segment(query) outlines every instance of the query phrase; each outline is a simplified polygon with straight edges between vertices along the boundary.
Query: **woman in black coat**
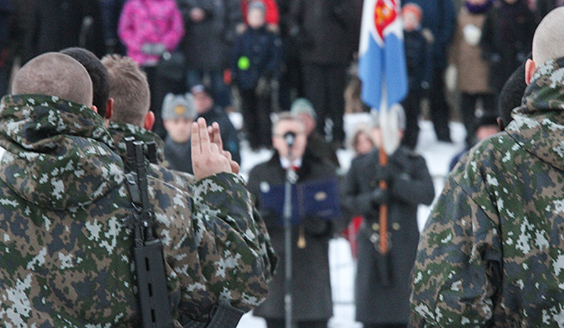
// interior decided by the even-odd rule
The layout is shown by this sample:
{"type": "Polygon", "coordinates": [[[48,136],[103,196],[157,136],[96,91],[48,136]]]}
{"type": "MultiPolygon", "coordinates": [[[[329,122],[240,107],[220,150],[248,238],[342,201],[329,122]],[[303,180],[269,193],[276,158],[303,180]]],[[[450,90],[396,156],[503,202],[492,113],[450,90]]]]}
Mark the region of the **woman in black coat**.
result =
{"type": "Polygon", "coordinates": [[[419,204],[429,205],[434,197],[434,187],[424,159],[406,148],[398,148],[389,159],[388,165],[384,169],[379,162],[379,148],[374,150],[353,160],[343,185],[343,206],[349,215],[363,215],[365,220],[359,231],[358,240],[358,262],[355,293],[356,311],[356,320],[363,323],[365,328],[392,325],[400,327],[407,326],[409,315],[410,275],[415,259],[419,236],[417,220],[417,209],[419,204]],[[375,249],[379,242],[373,243],[370,239],[379,234],[379,208],[382,203],[388,205],[388,231],[390,235],[389,258],[385,258],[375,249]],[[386,180],[389,186],[387,192],[379,189],[379,180],[386,180]],[[380,268],[385,264],[391,274],[385,276],[380,268]]]}

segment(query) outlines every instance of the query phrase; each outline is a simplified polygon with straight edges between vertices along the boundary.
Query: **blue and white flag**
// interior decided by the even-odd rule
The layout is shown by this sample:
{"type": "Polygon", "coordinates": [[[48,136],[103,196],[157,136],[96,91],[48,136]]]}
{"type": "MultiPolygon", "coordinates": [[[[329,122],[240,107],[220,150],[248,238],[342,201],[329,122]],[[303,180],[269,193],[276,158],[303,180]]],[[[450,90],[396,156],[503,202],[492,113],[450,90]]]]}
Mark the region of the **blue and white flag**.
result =
{"type": "Polygon", "coordinates": [[[377,110],[390,108],[394,104],[401,102],[408,93],[408,84],[403,41],[403,29],[400,17],[400,0],[364,0],[359,56],[359,77],[362,82],[361,96],[364,103],[377,110]]]}

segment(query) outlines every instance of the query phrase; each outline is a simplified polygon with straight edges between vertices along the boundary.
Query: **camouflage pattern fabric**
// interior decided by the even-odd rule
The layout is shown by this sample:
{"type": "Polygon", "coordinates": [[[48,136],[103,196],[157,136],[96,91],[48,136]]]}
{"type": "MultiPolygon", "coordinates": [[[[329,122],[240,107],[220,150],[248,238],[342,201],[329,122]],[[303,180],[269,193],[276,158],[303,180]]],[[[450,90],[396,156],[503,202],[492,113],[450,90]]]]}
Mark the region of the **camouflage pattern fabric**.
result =
{"type": "MultiPolygon", "coordinates": [[[[109,124],[108,129],[114,141],[117,150],[122,160],[126,160],[127,155],[127,151],[124,139],[130,137],[135,137],[135,140],[140,140],[145,142],[149,142],[153,141],[157,144],[158,164],[152,164],[147,161],[147,170],[149,175],[155,178],[186,192],[189,197],[194,197],[194,193],[193,186],[197,184],[194,175],[179,171],[171,170],[163,166],[164,160],[164,143],[160,137],[156,134],[143,128],[130,124],[113,122],[109,124]]],[[[259,248],[257,251],[261,254],[265,267],[265,278],[270,281],[276,268],[277,258],[270,239],[265,223],[256,210],[252,202],[240,205],[248,211],[247,215],[253,217],[254,221],[259,231],[257,235],[259,248]]],[[[203,204],[199,203],[194,203],[204,211],[214,208],[215,204],[211,203],[203,204]]],[[[245,199],[251,200],[251,195],[249,191],[245,199]]],[[[200,198],[200,202],[205,202],[207,198],[200,198]]]]}
{"type": "MultiPolygon", "coordinates": [[[[0,162],[0,320],[5,327],[139,327],[132,256],[132,233],[121,223],[132,214],[131,201],[124,183],[123,163],[114,150],[112,137],[103,126],[102,118],[87,107],[53,97],[33,95],[17,95],[3,97],[0,106],[0,144],[6,151],[0,162]]],[[[234,307],[247,311],[259,304],[267,294],[267,281],[270,275],[260,249],[259,229],[251,216],[250,200],[243,181],[239,176],[223,173],[196,182],[193,187],[193,197],[165,182],[149,177],[149,194],[157,222],[157,235],[163,241],[170,298],[176,317],[185,316],[201,321],[206,320],[213,305],[219,302],[231,303],[234,307]]]]}
{"type": "MultiPolygon", "coordinates": [[[[164,165],[164,143],[160,137],[156,134],[143,128],[131,124],[111,122],[108,127],[110,133],[116,146],[117,153],[125,162],[127,157],[127,151],[124,139],[128,137],[133,137],[137,140],[145,142],[149,142],[154,141],[157,146],[157,164],[153,164],[146,161],[148,174],[164,182],[171,184],[181,190],[185,191],[191,196],[193,195],[192,186],[197,182],[193,175],[178,171],[167,169],[164,165]]],[[[147,159],[147,154],[145,154],[147,159]]]]}
{"type": "Polygon", "coordinates": [[[412,324],[417,327],[471,326],[476,327],[564,327],[564,240],[561,236],[564,232],[564,58],[550,61],[539,67],[525,93],[522,106],[512,111],[514,120],[505,131],[482,142],[472,149],[455,168],[447,180],[442,194],[434,206],[429,219],[421,236],[413,279],[413,291],[411,296],[412,324]]]}
{"type": "Polygon", "coordinates": [[[156,142],[156,152],[158,164],[162,164],[165,160],[164,153],[164,142],[159,136],[151,131],[145,129],[132,124],[123,123],[109,122],[108,129],[113,139],[119,154],[124,156],[127,152],[125,140],[123,139],[130,136],[134,136],[138,141],[149,142],[156,142]]]}

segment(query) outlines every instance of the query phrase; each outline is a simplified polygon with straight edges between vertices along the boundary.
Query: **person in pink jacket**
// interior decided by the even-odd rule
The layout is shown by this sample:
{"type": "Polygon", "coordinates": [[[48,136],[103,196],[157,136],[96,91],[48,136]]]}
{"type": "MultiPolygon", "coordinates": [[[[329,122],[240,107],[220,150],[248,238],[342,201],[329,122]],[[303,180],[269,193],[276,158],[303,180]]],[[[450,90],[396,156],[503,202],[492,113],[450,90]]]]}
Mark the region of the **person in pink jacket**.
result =
{"type": "Polygon", "coordinates": [[[155,65],[159,60],[161,55],[166,51],[174,51],[184,35],[184,26],[181,15],[174,0],[129,0],[124,6],[120,19],[118,29],[118,33],[120,38],[127,48],[127,55],[142,66],[146,66],[155,65]]]}
{"type": "Polygon", "coordinates": [[[161,114],[161,106],[165,93],[186,90],[172,90],[170,84],[158,73],[157,66],[164,52],[174,52],[184,35],[184,25],[182,17],[175,0],[128,0],[124,5],[118,26],[118,35],[127,48],[127,55],[140,65],[147,75],[151,96],[151,110],[155,115],[156,122],[152,130],[164,139],[166,132],[162,123],[161,114]]]}

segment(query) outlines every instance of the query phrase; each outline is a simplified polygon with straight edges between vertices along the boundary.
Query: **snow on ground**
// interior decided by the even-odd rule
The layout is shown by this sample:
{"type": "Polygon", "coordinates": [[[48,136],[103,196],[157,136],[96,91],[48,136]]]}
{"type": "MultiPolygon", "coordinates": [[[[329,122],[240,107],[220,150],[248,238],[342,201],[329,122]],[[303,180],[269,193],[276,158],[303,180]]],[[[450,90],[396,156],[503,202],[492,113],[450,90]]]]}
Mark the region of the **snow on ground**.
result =
{"type": "MultiPolygon", "coordinates": [[[[348,242],[343,237],[330,241],[330,258],[331,276],[334,305],[334,314],[329,323],[329,328],[360,328],[363,326],[354,320],[355,315],[353,290],[354,286],[355,266],[348,242]]],[[[450,122],[452,143],[437,142],[431,121],[421,121],[419,141],[417,150],[426,160],[428,168],[434,180],[436,195],[440,195],[451,159],[464,148],[465,129],[461,123],[450,122]]],[[[246,178],[250,169],[257,164],[270,158],[271,152],[267,150],[262,150],[258,152],[252,152],[247,145],[243,143],[242,152],[241,174],[246,178]]],[[[238,328],[267,328],[264,320],[247,313],[240,321],[238,328]]],[[[351,131],[357,123],[369,121],[369,114],[346,114],[345,119],[345,131],[351,131]]],[[[353,154],[348,150],[339,150],[338,154],[341,165],[346,171],[349,167],[353,154]]],[[[420,206],[418,214],[419,225],[422,227],[429,213],[430,208],[426,206],[420,206]]],[[[240,126],[241,119],[235,114],[232,118],[236,126],[240,126]]]]}

